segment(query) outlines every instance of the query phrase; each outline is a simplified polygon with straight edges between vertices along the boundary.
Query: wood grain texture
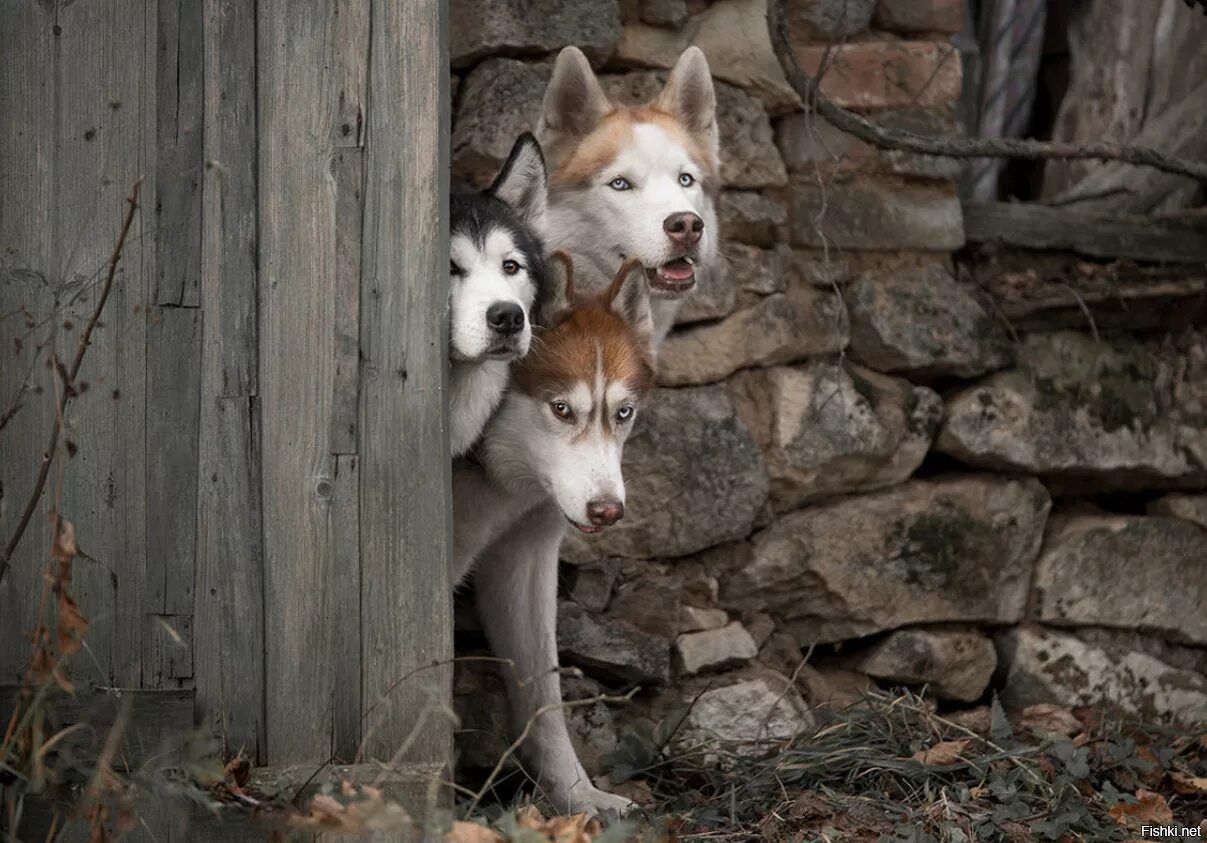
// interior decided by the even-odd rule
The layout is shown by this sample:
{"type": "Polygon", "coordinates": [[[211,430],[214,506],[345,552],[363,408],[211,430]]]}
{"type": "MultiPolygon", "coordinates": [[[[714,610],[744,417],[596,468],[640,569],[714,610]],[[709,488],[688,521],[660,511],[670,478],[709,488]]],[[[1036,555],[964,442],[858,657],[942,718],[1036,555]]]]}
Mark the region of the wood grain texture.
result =
{"type": "Polygon", "coordinates": [[[255,5],[206,0],[204,51],[205,80],[204,173],[201,298],[203,325],[198,461],[196,586],[194,605],[194,673],[198,722],[222,737],[228,750],[244,749],[253,761],[261,761],[264,753],[264,661],[260,416],[258,409],[256,166],[256,80],[255,5]]]}
{"type": "Polygon", "coordinates": [[[265,640],[269,763],[301,762],[314,759],[317,746],[329,752],[333,739],[334,637],[340,621],[334,610],[336,569],[332,519],[335,461],[330,443],[335,376],[337,210],[335,149],[331,121],[339,81],[327,71],[333,55],[367,50],[366,40],[346,31],[336,6],[321,0],[305,3],[265,0],[259,4],[260,234],[261,293],[260,297],[261,389],[264,423],[265,640]]]}
{"type": "MultiPolygon", "coordinates": [[[[70,359],[84,322],[92,312],[96,280],[113,247],[122,220],[125,197],[155,156],[153,76],[148,72],[154,41],[154,9],[138,0],[54,8],[41,4],[5,4],[0,11],[7,70],[0,79],[6,127],[0,149],[5,171],[3,233],[5,276],[0,311],[28,305],[39,326],[27,336],[27,356],[14,367],[5,361],[1,396],[12,396],[26,377],[35,379],[23,417],[4,431],[5,498],[0,511],[0,530],[7,538],[30,490],[45,445],[56,386],[42,366],[51,354],[70,359]],[[38,342],[44,342],[40,360],[33,360],[38,342]]],[[[77,678],[102,684],[137,684],[142,620],[137,605],[145,566],[144,508],[144,420],[146,311],[153,263],[152,226],[146,213],[138,213],[100,328],[96,331],[76,385],[81,394],[70,405],[62,444],[41,505],[12,564],[17,572],[0,593],[0,616],[12,617],[16,630],[3,623],[2,634],[19,636],[30,620],[29,608],[8,612],[8,605],[36,606],[47,545],[47,513],[60,488],[63,515],[74,523],[81,546],[95,563],[75,565],[74,588],[84,613],[93,620],[89,641],[93,657],[78,661],[77,678]]],[[[13,354],[15,335],[27,334],[22,320],[12,319],[0,326],[5,354],[13,354]]]]}
{"type": "MultiPolygon", "coordinates": [[[[448,127],[447,10],[445,0],[418,0],[404,4],[373,0],[365,168],[366,192],[361,284],[361,350],[363,355],[360,418],[362,641],[364,699],[367,706],[382,700],[365,723],[369,756],[388,759],[433,704],[428,691],[448,700],[452,671],[445,669],[423,671],[391,691],[393,685],[414,668],[451,657],[451,599],[446,567],[451,538],[451,481],[446,424],[448,127]]],[[[448,759],[452,730],[444,716],[436,712],[410,750],[408,761],[448,759]]]]}

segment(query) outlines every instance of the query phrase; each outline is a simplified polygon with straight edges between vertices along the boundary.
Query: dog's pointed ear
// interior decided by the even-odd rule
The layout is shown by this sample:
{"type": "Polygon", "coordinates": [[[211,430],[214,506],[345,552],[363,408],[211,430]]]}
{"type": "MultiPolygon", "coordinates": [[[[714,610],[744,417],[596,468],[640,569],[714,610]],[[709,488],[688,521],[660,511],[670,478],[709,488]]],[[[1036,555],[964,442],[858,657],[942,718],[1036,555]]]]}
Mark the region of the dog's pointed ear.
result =
{"type": "Polygon", "coordinates": [[[642,339],[647,339],[652,335],[653,321],[648,284],[640,260],[630,259],[624,263],[605,292],[603,298],[605,304],[615,313],[623,318],[636,332],[642,339]]]}
{"type": "Polygon", "coordinates": [[[548,194],[546,165],[540,145],[531,133],[525,132],[515,142],[507,160],[487,192],[503,201],[518,212],[527,222],[538,222],[544,215],[548,194]]]}
{"type": "Polygon", "coordinates": [[[568,46],[559,53],[544,98],[538,133],[548,145],[566,137],[581,137],[593,131],[600,121],[612,108],[584,54],[576,47],[568,46]]]}
{"type": "Polygon", "coordinates": [[[569,254],[560,250],[551,253],[546,264],[545,283],[542,288],[533,322],[543,327],[550,327],[558,318],[563,313],[571,307],[575,297],[573,261],[569,254]]]}
{"type": "Polygon", "coordinates": [[[719,141],[716,120],[716,96],[707,60],[703,52],[697,46],[690,46],[683,52],[672,70],[662,91],[654,103],[655,107],[676,117],[689,131],[707,139],[711,153],[716,156],[719,141]]]}

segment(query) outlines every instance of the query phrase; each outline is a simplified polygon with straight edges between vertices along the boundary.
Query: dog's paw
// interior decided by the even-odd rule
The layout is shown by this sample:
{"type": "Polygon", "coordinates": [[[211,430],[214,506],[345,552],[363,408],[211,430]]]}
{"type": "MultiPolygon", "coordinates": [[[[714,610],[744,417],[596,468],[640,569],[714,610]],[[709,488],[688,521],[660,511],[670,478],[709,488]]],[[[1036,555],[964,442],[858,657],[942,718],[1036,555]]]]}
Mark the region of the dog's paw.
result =
{"type": "Polygon", "coordinates": [[[636,808],[636,803],[624,797],[603,790],[585,782],[571,788],[563,800],[555,800],[555,804],[568,804],[568,814],[585,813],[596,818],[609,814],[623,816],[636,808]]]}

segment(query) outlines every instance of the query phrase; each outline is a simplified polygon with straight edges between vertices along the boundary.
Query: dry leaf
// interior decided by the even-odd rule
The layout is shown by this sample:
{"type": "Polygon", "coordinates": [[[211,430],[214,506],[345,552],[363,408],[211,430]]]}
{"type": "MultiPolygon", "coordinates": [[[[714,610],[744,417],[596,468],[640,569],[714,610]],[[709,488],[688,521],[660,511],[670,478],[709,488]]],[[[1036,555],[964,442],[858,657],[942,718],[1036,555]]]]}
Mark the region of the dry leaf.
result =
{"type": "Polygon", "coordinates": [[[956,762],[972,741],[965,739],[961,740],[945,741],[940,742],[925,750],[921,750],[913,755],[913,759],[929,765],[948,765],[956,762]]]}
{"type": "Polygon", "coordinates": [[[580,813],[575,815],[554,817],[549,819],[545,825],[544,831],[554,843],[591,843],[593,836],[599,833],[600,828],[598,823],[585,814],[580,813]]]}
{"type": "Polygon", "coordinates": [[[70,562],[78,553],[78,548],[76,542],[74,527],[72,523],[65,519],[60,519],[52,551],[53,558],[60,562],[70,562]]]}
{"type": "Polygon", "coordinates": [[[451,830],[445,834],[444,839],[447,843],[503,843],[504,839],[500,834],[489,828],[473,822],[463,821],[454,821],[451,830]]]}
{"type": "Polygon", "coordinates": [[[58,593],[57,612],[57,636],[59,653],[60,657],[65,657],[73,654],[82,648],[83,639],[89,625],[79,608],[73,597],[61,588],[58,593]]]}
{"type": "Polygon", "coordinates": [[[1176,792],[1182,795],[1200,795],[1207,794],[1207,777],[1199,777],[1176,771],[1172,771],[1168,774],[1170,782],[1176,792]]]}
{"type": "Polygon", "coordinates": [[[544,818],[540,811],[530,804],[526,804],[518,809],[515,814],[516,824],[521,827],[537,830],[541,830],[545,823],[544,818]]]}
{"type": "Polygon", "coordinates": [[[1061,706],[1049,704],[1037,704],[1026,707],[1021,713],[1020,725],[1026,728],[1067,736],[1071,736],[1082,730],[1082,723],[1073,715],[1072,711],[1061,706]]]}
{"type": "Polygon", "coordinates": [[[1148,824],[1152,825],[1171,824],[1173,820],[1173,814],[1165,800],[1161,795],[1145,789],[1138,789],[1135,795],[1138,801],[1134,804],[1116,804],[1109,809],[1110,816],[1121,825],[1127,825],[1148,824]]]}

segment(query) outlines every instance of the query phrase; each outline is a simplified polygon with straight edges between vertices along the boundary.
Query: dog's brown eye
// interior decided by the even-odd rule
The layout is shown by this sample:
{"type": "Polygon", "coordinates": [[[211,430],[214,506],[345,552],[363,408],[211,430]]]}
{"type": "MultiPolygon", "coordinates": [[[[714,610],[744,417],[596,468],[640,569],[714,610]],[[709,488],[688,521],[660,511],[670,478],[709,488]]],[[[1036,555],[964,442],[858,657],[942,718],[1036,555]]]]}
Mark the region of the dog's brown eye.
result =
{"type": "Polygon", "coordinates": [[[519,263],[513,260],[505,260],[502,265],[503,271],[508,275],[515,275],[521,268],[519,263]]]}
{"type": "Polygon", "coordinates": [[[550,405],[553,412],[558,418],[567,421],[573,420],[573,412],[569,405],[563,401],[553,401],[550,405]]]}

